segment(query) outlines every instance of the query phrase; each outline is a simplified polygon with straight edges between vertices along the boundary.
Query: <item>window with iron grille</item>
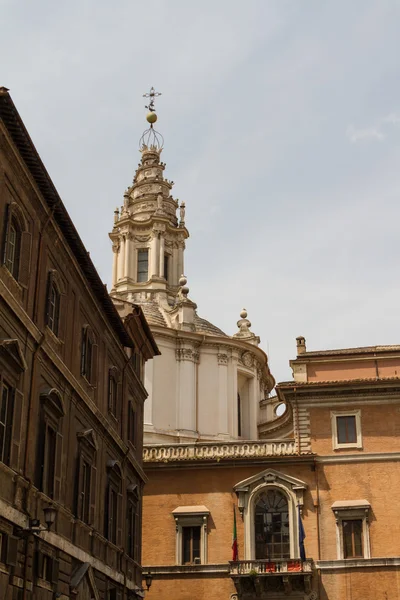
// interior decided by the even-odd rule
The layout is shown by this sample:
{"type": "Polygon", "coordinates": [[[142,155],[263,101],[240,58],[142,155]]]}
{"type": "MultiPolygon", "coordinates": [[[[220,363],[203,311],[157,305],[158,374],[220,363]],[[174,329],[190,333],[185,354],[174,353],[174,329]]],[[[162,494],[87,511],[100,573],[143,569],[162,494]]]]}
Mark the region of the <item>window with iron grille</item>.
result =
{"type": "Polygon", "coordinates": [[[256,559],[266,560],[278,558],[290,558],[289,506],[287,496],[275,488],[271,488],[261,493],[256,502],[255,507],[255,529],[256,559]]]}

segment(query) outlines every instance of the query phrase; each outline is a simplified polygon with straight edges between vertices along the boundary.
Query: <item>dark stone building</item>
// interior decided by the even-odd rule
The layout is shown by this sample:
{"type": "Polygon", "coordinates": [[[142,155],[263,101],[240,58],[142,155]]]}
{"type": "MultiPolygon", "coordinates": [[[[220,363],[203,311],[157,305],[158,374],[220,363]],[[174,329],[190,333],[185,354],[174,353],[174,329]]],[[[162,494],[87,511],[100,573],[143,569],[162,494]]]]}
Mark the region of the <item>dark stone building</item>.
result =
{"type": "Polygon", "coordinates": [[[145,477],[142,468],[143,406],[146,394],[143,384],[144,362],[159,353],[141,309],[135,306],[122,322],[31,140],[6,88],[0,88],[0,212],[2,225],[0,285],[0,600],[44,600],[76,598],[80,600],[112,600],[142,597],[141,542],[141,502],[145,477]]]}

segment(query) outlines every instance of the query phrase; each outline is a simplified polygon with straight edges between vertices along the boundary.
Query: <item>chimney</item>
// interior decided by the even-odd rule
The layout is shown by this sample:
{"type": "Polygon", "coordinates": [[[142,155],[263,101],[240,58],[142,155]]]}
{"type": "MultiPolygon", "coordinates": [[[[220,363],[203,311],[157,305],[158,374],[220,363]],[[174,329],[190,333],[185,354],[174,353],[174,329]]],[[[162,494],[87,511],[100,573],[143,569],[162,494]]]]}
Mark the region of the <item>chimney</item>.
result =
{"type": "Polygon", "coordinates": [[[300,336],[296,338],[297,354],[298,356],[302,354],[306,353],[306,341],[304,337],[302,336],[300,336]]]}

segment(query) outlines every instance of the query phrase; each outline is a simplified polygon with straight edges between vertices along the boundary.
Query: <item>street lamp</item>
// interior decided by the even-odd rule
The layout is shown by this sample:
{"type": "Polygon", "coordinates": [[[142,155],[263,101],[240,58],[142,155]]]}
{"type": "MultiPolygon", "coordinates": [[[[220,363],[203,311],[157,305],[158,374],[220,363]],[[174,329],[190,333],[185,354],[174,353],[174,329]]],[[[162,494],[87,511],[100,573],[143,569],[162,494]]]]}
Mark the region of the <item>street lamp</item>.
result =
{"type": "Polygon", "coordinates": [[[56,515],[56,509],[51,505],[50,505],[43,509],[45,522],[47,526],[47,530],[50,531],[51,528],[55,521],[56,515]]]}
{"type": "Polygon", "coordinates": [[[150,572],[146,572],[148,573],[144,574],[146,586],[147,588],[147,590],[148,592],[152,584],[153,577],[151,573],[150,572]]]}

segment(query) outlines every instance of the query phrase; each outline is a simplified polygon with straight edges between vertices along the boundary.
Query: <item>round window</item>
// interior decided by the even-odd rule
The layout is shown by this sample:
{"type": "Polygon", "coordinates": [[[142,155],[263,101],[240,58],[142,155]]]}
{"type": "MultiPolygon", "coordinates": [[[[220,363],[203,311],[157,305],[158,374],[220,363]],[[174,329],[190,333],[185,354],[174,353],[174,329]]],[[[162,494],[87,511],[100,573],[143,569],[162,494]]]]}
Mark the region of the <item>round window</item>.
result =
{"type": "Polygon", "coordinates": [[[279,417],[285,414],[287,408],[286,404],[282,402],[283,403],[278,404],[275,409],[275,414],[279,417]]]}

